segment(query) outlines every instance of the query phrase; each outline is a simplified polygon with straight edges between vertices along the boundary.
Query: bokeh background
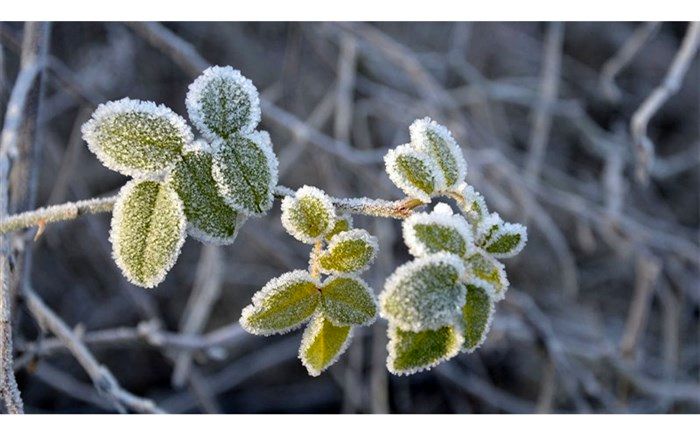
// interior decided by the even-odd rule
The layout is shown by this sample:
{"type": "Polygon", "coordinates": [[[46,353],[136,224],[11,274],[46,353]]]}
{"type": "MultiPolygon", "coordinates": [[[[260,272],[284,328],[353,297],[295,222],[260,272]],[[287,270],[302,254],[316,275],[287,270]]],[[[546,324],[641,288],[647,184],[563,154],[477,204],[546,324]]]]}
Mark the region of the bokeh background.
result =
{"type": "MultiPolygon", "coordinates": [[[[274,276],[307,265],[308,248],[284,233],[280,223],[278,202],[267,217],[248,221],[231,247],[207,247],[189,238],[176,266],[158,289],[146,291],[127,284],[113,262],[108,238],[109,214],[85,216],[71,222],[51,224],[35,243],[33,230],[15,234],[12,245],[15,255],[31,249],[33,259],[24,267],[34,290],[83,340],[126,390],[150,399],[168,412],[473,413],[590,412],[700,413],[700,111],[700,62],[693,58],[678,91],[654,115],[647,130],[657,152],[646,181],[637,177],[639,156],[629,129],[634,112],[662,81],[690,26],[685,23],[72,23],[52,23],[37,132],[39,151],[36,207],[113,194],[127,179],[103,167],[85,146],[79,131],[98,103],[127,96],[166,104],[184,116],[187,86],[208,64],[231,65],[253,80],[264,97],[262,128],[269,131],[280,162],[280,183],[295,188],[306,184],[320,187],[333,196],[397,199],[402,196],[385,175],[381,158],[388,148],[407,142],[409,123],[427,115],[450,128],[469,161],[468,181],[484,194],[490,207],[508,220],[528,223],[530,241],[520,256],[506,261],[511,286],[507,299],[499,303],[491,334],[481,349],[411,377],[394,377],[386,372],[386,323],[360,329],[351,347],[336,365],[316,379],[308,376],[296,356],[301,332],[264,338],[245,334],[235,324],[252,294],[274,276]]],[[[34,320],[20,296],[14,304],[15,366],[27,413],[112,412],[115,405],[99,393],[75,358],[34,320]]],[[[396,220],[357,217],[355,222],[380,238],[381,254],[366,278],[378,293],[389,273],[409,258],[396,220]]],[[[3,116],[19,67],[24,23],[0,23],[0,112],[3,116]]]]}

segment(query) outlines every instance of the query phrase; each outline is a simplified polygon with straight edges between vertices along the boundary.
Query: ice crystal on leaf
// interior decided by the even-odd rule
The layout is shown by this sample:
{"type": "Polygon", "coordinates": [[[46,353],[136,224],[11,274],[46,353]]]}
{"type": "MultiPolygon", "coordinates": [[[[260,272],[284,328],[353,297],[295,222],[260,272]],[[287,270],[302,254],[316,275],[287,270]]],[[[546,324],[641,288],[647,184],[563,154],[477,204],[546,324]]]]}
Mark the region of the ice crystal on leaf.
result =
{"type": "Polygon", "coordinates": [[[509,284],[505,271],[505,266],[491,255],[481,249],[477,249],[476,252],[467,259],[467,267],[470,277],[478,278],[488,283],[493,287],[495,300],[499,300],[503,298],[509,284]]]}
{"type": "Polygon", "coordinates": [[[448,205],[442,203],[437,205],[431,213],[415,213],[403,222],[403,232],[404,240],[412,255],[419,257],[444,251],[463,257],[474,250],[472,239],[472,231],[463,217],[452,213],[448,205]]]}
{"type": "Polygon", "coordinates": [[[374,259],[378,250],[378,244],[377,239],[364,230],[360,229],[345,231],[334,236],[330,241],[327,249],[321,253],[315,261],[317,262],[321,272],[326,274],[341,273],[356,273],[366,270],[374,259]]]}
{"type": "Polygon", "coordinates": [[[315,187],[305,186],[296,191],[295,197],[288,196],[283,199],[282,206],[282,224],[288,233],[304,243],[311,244],[321,240],[326,234],[332,230],[335,223],[336,213],[330,198],[321,190],[315,187]]]}
{"type": "Polygon", "coordinates": [[[323,315],[337,326],[362,325],[369,325],[375,320],[377,312],[377,301],[371,289],[365,282],[355,275],[334,276],[325,281],[321,288],[323,315]]]}
{"type": "Polygon", "coordinates": [[[115,206],[111,223],[110,240],[113,246],[113,254],[115,261],[129,281],[144,288],[152,288],[159,284],[175,263],[185,238],[186,222],[182,203],[176,192],[169,185],[155,181],[132,180],[121,189],[115,206]]]}
{"type": "Polygon", "coordinates": [[[444,361],[453,357],[459,352],[464,340],[459,330],[452,326],[445,326],[437,329],[415,332],[404,330],[390,322],[388,333],[389,341],[387,347],[388,352],[387,367],[390,372],[397,375],[408,375],[431,368],[444,361]]]}
{"type": "Polygon", "coordinates": [[[524,247],[527,241],[527,232],[525,227],[520,224],[506,223],[502,223],[490,236],[483,244],[485,251],[498,258],[508,258],[517,255],[524,247]]]}
{"type": "Polygon", "coordinates": [[[428,329],[436,329],[451,324],[465,302],[465,293],[464,286],[459,282],[464,272],[464,263],[459,257],[445,252],[427,256],[405,264],[397,269],[387,280],[383,291],[380,296],[381,315],[392,323],[404,330],[417,332],[428,329]]]}
{"type": "Polygon", "coordinates": [[[302,337],[299,353],[299,357],[305,367],[311,376],[319,376],[323,371],[336,362],[339,357],[343,354],[349,345],[352,335],[352,326],[337,326],[329,320],[321,315],[316,315],[306,328],[302,337]]]}
{"type": "Polygon", "coordinates": [[[126,99],[105,103],[98,106],[91,119],[82,126],[82,134],[90,149],[106,167],[129,176],[154,179],[159,178],[174,166],[185,146],[193,140],[192,132],[184,120],[167,107],[150,102],[126,99]]]}
{"type": "Polygon", "coordinates": [[[211,173],[212,165],[212,156],[205,151],[197,150],[198,151],[185,152],[182,157],[166,180],[169,185],[175,189],[184,205],[184,210],[188,224],[188,233],[204,243],[217,244],[231,244],[234,240],[245,216],[237,212],[225,203],[218,190],[211,173]]]}
{"type": "Polygon", "coordinates": [[[234,134],[249,134],[254,130],[260,121],[261,115],[258,91],[251,81],[243,76],[239,71],[229,67],[212,66],[206,70],[190,85],[186,100],[187,109],[192,122],[202,134],[210,141],[228,138],[234,134]]]}
{"type": "Polygon", "coordinates": [[[267,132],[260,131],[245,135],[235,134],[225,140],[217,140],[214,144],[215,151],[212,169],[212,175],[225,202],[233,208],[246,214],[256,216],[263,215],[272,207],[274,190],[278,180],[278,162],[272,148],[270,138],[267,132]]]}
{"type": "Polygon", "coordinates": [[[464,342],[461,349],[466,352],[472,352],[482,344],[486,338],[489,330],[495,308],[493,297],[493,293],[491,285],[475,278],[466,284],[466,302],[462,310],[459,325],[464,338],[464,342]]]}
{"type": "Polygon", "coordinates": [[[445,190],[454,189],[465,179],[467,172],[467,165],[460,147],[456,142],[447,128],[433,121],[429,117],[415,121],[410,127],[411,145],[418,151],[428,154],[438,166],[440,170],[444,184],[441,189],[445,190]]]}
{"type": "Polygon", "coordinates": [[[476,191],[473,187],[465,183],[463,183],[458,191],[461,195],[463,199],[464,211],[468,219],[473,223],[480,223],[489,213],[486,203],[482,195],[476,191]]]}
{"type": "Polygon", "coordinates": [[[410,145],[403,145],[389,151],[384,158],[386,170],[392,182],[409,196],[413,196],[425,203],[429,203],[432,195],[443,186],[443,179],[439,168],[429,155],[425,153],[417,151],[410,145]]]}
{"type": "Polygon", "coordinates": [[[308,320],[315,313],[320,301],[319,283],[306,271],[296,270],[271,280],[259,291],[253,296],[252,304],[244,308],[240,321],[241,326],[247,331],[253,334],[260,335],[281,334],[297,328],[308,320]]]}
{"type": "Polygon", "coordinates": [[[352,216],[346,213],[336,217],[335,223],[332,229],[325,236],[326,241],[330,241],[334,236],[342,232],[348,231],[352,229],[353,223],[352,216]]]}

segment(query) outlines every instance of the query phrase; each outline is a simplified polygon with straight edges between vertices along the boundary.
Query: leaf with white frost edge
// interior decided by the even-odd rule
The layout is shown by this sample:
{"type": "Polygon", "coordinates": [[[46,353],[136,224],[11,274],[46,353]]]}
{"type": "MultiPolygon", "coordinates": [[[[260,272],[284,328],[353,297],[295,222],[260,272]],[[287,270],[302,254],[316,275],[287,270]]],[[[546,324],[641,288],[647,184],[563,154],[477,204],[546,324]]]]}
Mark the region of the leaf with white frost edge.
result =
{"type": "Polygon", "coordinates": [[[464,287],[459,281],[464,273],[464,261],[454,255],[443,252],[414,260],[401,266],[387,279],[383,291],[379,297],[381,316],[404,330],[417,332],[428,329],[435,329],[451,324],[464,304],[465,298],[465,292],[464,287]]]}
{"type": "Polygon", "coordinates": [[[475,233],[475,242],[477,246],[483,248],[490,239],[502,226],[504,222],[500,217],[498,213],[493,212],[483,217],[476,228],[475,233]]]}
{"type": "Polygon", "coordinates": [[[225,203],[217,189],[216,183],[211,175],[212,161],[212,156],[204,151],[203,147],[195,151],[185,152],[165,181],[174,188],[183,202],[188,224],[188,233],[195,238],[204,243],[221,245],[230,244],[235,240],[239,229],[245,220],[245,216],[238,213],[225,203]]]}
{"type": "Polygon", "coordinates": [[[189,116],[192,122],[197,128],[208,140],[213,141],[219,138],[225,139],[236,133],[249,134],[254,130],[260,121],[261,115],[258,91],[251,81],[245,77],[238,71],[229,66],[224,67],[214,66],[207,69],[190,85],[186,100],[186,104],[189,116]]]}
{"type": "Polygon", "coordinates": [[[126,175],[141,178],[156,179],[163,176],[177,162],[184,147],[194,139],[192,133],[184,119],[165,106],[146,101],[126,99],[109,102],[99,105],[88,122],[81,127],[83,139],[87,142],[89,148],[106,167],[126,175]]]}
{"type": "Polygon", "coordinates": [[[442,175],[438,166],[427,154],[414,150],[411,146],[407,144],[388,151],[384,158],[386,171],[389,177],[396,186],[402,190],[408,195],[416,198],[425,203],[429,203],[432,195],[442,186],[444,185],[442,175]]]}
{"type": "Polygon", "coordinates": [[[508,258],[517,255],[524,247],[527,241],[527,230],[525,226],[515,223],[509,223],[505,222],[499,226],[497,230],[493,232],[483,245],[485,251],[497,258],[508,258]]]}
{"type": "Polygon", "coordinates": [[[467,173],[467,166],[461,149],[452,136],[449,130],[443,126],[433,121],[429,118],[425,118],[414,121],[409,128],[412,146],[417,150],[425,153],[429,155],[439,167],[443,177],[444,185],[440,189],[445,190],[454,188],[465,180],[467,173]]]}
{"type": "Polygon", "coordinates": [[[504,265],[492,256],[481,249],[477,248],[475,253],[469,257],[466,261],[468,277],[481,279],[492,285],[494,292],[494,300],[502,300],[509,286],[509,282],[507,278],[504,265]]]}
{"type": "Polygon", "coordinates": [[[308,320],[316,311],[320,303],[319,283],[305,270],[296,270],[284,274],[269,281],[260,291],[256,292],[252,299],[252,304],[243,309],[240,321],[241,327],[252,334],[261,335],[282,334],[297,328],[308,320]]]}
{"type": "Polygon", "coordinates": [[[335,223],[336,212],[331,200],[323,191],[315,187],[305,186],[298,189],[294,197],[288,195],[283,199],[281,207],[282,212],[281,219],[283,226],[290,235],[307,244],[313,244],[322,239],[328,232],[332,230],[335,223]]]}
{"type": "Polygon", "coordinates": [[[495,309],[494,301],[492,297],[494,293],[490,284],[482,280],[477,279],[473,279],[466,283],[466,301],[459,319],[459,324],[464,340],[461,351],[472,352],[478,348],[485,340],[490,329],[495,309]]]}
{"type": "Polygon", "coordinates": [[[410,253],[416,257],[420,257],[444,251],[463,257],[474,251],[472,232],[468,224],[461,215],[454,214],[449,206],[443,203],[438,203],[431,213],[415,213],[403,222],[403,236],[410,253]]]}
{"type": "Polygon", "coordinates": [[[257,131],[247,135],[234,135],[226,140],[218,140],[214,145],[215,151],[212,169],[212,175],[225,202],[231,207],[248,215],[257,216],[263,215],[272,207],[274,192],[278,179],[278,162],[273,150],[268,132],[262,131],[257,131]]]}
{"type": "Polygon", "coordinates": [[[485,201],[482,195],[476,191],[473,187],[465,183],[463,183],[458,189],[458,193],[462,196],[464,212],[468,219],[473,223],[477,224],[490,214],[485,201]]]}
{"type": "Polygon", "coordinates": [[[354,230],[342,232],[333,237],[330,241],[327,249],[320,253],[315,260],[321,272],[325,274],[342,273],[357,273],[366,270],[373,261],[378,251],[378,245],[377,238],[369,234],[366,230],[360,229],[354,229],[354,230]]]}
{"type": "Polygon", "coordinates": [[[132,180],[122,187],[114,207],[111,223],[110,240],[112,244],[114,259],[126,278],[132,283],[145,288],[152,288],[161,283],[178,258],[180,251],[185,239],[186,222],[183,205],[176,192],[166,184],[155,181],[132,180]]]}
{"type": "Polygon", "coordinates": [[[388,354],[387,363],[387,369],[394,375],[408,375],[430,369],[443,362],[452,358],[459,352],[464,340],[459,330],[452,326],[447,326],[434,330],[426,330],[418,332],[405,331],[390,322],[388,330],[389,341],[387,345],[388,354]]]}
{"type": "Polygon", "coordinates": [[[342,215],[336,216],[335,224],[331,230],[325,236],[326,241],[330,241],[334,236],[342,232],[348,231],[352,229],[353,223],[352,216],[347,213],[343,213],[342,215]]]}
{"type": "Polygon", "coordinates": [[[365,281],[353,275],[334,276],[327,279],[321,286],[322,306],[324,316],[338,326],[359,325],[370,325],[376,319],[377,311],[377,302],[374,294],[365,281]]]}
{"type": "Polygon", "coordinates": [[[352,326],[336,326],[330,321],[320,315],[316,315],[306,328],[303,335],[299,351],[299,357],[308,372],[310,376],[318,376],[326,369],[336,362],[341,355],[345,352],[350,343],[352,336],[352,326]]]}

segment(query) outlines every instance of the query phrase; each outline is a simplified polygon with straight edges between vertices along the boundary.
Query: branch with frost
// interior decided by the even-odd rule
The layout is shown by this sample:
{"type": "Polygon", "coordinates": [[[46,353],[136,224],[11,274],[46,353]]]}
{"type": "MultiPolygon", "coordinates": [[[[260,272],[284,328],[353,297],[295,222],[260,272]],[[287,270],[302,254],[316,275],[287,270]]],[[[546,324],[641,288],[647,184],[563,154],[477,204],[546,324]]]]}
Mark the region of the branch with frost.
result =
{"type": "Polygon", "coordinates": [[[691,22],[688,27],[680,48],[676,54],[670,67],[663,81],[645,100],[633,115],[631,122],[631,130],[637,158],[636,169],[636,176],[639,181],[647,182],[649,172],[654,162],[655,148],[647,133],[647,127],[650,120],[669,98],[679,90],[681,85],[700,44],[700,22],[691,22]]]}

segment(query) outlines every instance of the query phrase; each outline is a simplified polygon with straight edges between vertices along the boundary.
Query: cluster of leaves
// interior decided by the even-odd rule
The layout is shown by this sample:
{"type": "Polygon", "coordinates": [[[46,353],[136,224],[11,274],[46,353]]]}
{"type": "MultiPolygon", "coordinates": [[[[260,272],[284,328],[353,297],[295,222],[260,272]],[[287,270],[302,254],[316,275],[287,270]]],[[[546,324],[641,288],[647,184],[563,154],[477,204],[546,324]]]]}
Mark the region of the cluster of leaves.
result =
{"type": "Polygon", "coordinates": [[[128,280],[137,285],[148,288],[158,285],[176,261],[187,234],[207,244],[231,244],[247,216],[262,215],[271,208],[278,177],[277,162],[268,133],[255,130],[260,121],[260,105],[258,93],[252,82],[230,67],[210,67],[190,85],[186,100],[189,119],[204,138],[195,140],[192,131],[184,119],[165,106],[126,98],[100,105],[82,129],[83,136],[89,147],[106,167],[133,178],[120,190],[112,218],[110,237],[116,262],[128,280]]]}
{"type": "Polygon", "coordinates": [[[514,256],[521,251],[527,239],[525,226],[503,222],[497,213],[489,213],[483,197],[464,181],[466,174],[466,163],[460,149],[447,129],[428,119],[415,121],[410,128],[411,143],[390,151],[385,158],[387,172],[394,183],[406,193],[428,203],[434,197],[443,195],[456,199],[462,214],[455,214],[447,204],[438,203],[431,213],[416,213],[403,222],[404,240],[415,260],[402,265],[388,278],[379,299],[381,316],[389,321],[387,368],[394,374],[409,374],[428,369],[463,352],[472,352],[486,339],[497,301],[502,299],[509,285],[504,266],[498,259],[514,256]]]}
{"type": "Polygon", "coordinates": [[[359,276],[373,261],[378,250],[377,239],[364,230],[352,228],[352,218],[348,215],[339,215],[329,197],[322,191],[313,187],[303,186],[292,196],[285,197],[282,203],[282,223],[287,232],[300,241],[312,245],[308,269],[289,272],[271,280],[253,296],[252,304],[244,309],[240,321],[242,327],[248,332],[259,335],[282,334],[308,323],[303,334],[299,352],[299,357],[311,376],[317,376],[336,361],[348,347],[354,326],[367,326],[375,321],[378,310],[374,292],[359,276]]]}

